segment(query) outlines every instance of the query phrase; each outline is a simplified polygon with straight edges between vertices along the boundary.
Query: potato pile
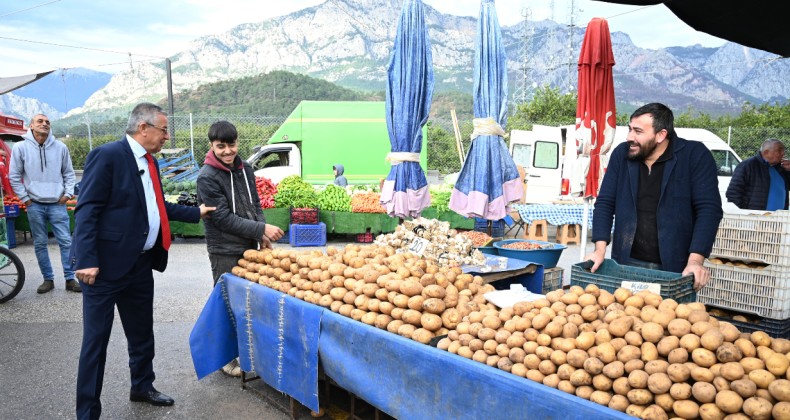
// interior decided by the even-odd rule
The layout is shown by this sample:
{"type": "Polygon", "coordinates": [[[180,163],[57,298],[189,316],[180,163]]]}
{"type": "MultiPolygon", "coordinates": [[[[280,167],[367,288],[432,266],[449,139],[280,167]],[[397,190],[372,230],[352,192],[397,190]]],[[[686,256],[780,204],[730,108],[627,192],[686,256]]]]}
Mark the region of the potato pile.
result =
{"type": "Polygon", "coordinates": [[[513,307],[500,310],[486,309],[471,312],[437,344],[439,348],[635,416],[647,419],[685,418],[720,419],[729,418],[790,419],[789,340],[773,339],[763,332],[742,334],[734,325],[711,318],[701,303],[681,304],[646,291],[633,294],[627,289],[619,289],[613,294],[589,284],[586,289],[574,285],[568,292],[557,290],[534,302],[520,302],[513,307]]]}
{"type": "Polygon", "coordinates": [[[435,336],[446,334],[459,323],[462,318],[475,311],[496,308],[485,300],[482,294],[494,290],[493,286],[485,284],[481,277],[463,273],[459,267],[445,268],[409,253],[399,253],[392,247],[350,244],[341,250],[329,245],[325,254],[320,251],[299,251],[279,249],[247,250],[238,265],[232,269],[232,274],[277,290],[308,302],[326,307],[340,314],[422,343],[429,343],[435,336]]]}

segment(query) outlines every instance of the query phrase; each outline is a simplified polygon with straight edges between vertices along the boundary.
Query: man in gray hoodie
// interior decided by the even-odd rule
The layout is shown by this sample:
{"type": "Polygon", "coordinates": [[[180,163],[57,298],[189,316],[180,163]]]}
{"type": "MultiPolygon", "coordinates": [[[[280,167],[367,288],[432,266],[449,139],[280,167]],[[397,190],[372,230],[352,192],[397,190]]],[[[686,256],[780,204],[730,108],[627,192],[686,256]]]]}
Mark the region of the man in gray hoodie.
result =
{"type": "Polygon", "coordinates": [[[9,180],[14,191],[21,201],[25,203],[37,260],[44,280],[37,290],[40,295],[54,289],[54,275],[48,252],[48,223],[52,226],[52,230],[59,245],[67,291],[81,292],[81,288],[75,278],[69,255],[71,245],[70,222],[65,203],[73,197],[76,180],[69,151],[65,144],[55,139],[51,132],[50,121],[46,115],[38,114],[31,119],[28,132],[23,136],[24,140],[14,145],[9,172],[9,180]]]}

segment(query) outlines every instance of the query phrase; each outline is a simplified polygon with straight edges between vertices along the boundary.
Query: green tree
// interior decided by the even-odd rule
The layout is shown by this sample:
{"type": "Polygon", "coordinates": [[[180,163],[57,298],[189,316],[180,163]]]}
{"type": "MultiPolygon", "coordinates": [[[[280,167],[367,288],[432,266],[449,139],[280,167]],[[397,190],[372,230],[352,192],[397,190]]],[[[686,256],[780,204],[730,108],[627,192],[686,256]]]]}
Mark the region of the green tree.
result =
{"type": "Polygon", "coordinates": [[[544,86],[536,90],[533,99],[529,102],[522,104],[518,106],[514,115],[509,118],[507,130],[518,129],[527,130],[531,129],[533,123],[539,123],[549,125],[567,125],[574,124],[577,104],[577,96],[575,92],[561,94],[559,88],[553,88],[549,86],[544,86]]]}

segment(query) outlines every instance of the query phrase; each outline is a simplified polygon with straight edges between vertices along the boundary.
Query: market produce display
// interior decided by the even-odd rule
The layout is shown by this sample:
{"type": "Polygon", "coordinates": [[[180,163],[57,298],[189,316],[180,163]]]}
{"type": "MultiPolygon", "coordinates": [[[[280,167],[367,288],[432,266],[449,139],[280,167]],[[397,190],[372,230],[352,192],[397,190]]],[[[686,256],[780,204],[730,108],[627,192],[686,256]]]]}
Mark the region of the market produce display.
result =
{"type": "Polygon", "coordinates": [[[484,246],[490,242],[493,238],[487,234],[483,232],[475,231],[466,231],[458,234],[469,238],[472,242],[473,247],[480,247],[484,246]]]}
{"type": "Polygon", "coordinates": [[[297,175],[292,175],[283,179],[277,186],[277,191],[274,197],[275,207],[284,208],[313,208],[317,207],[317,201],[318,197],[312,185],[307,183],[297,175]]]}
{"type": "Polygon", "coordinates": [[[772,338],[763,332],[742,334],[733,325],[711,317],[701,303],[681,304],[646,291],[633,294],[622,287],[613,294],[589,284],[586,289],[574,285],[568,292],[557,290],[534,302],[520,302],[511,308],[478,310],[470,313],[437,344],[439,348],[635,416],[650,419],[685,418],[721,419],[726,418],[790,418],[790,382],[788,376],[790,340],[772,338]]]}
{"type": "Polygon", "coordinates": [[[4,206],[8,206],[15,205],[19,207],[21,209],[25,209],[26,205],[16,196],[4,196],[3,198],[3,202],[4,206]]]}
{"type": "Polygon", "coordinates": [[[330,184],[318,193],[318,206],[321,210],[328,211],[334,211],[351,212],[351,198],[344,188],[333,184],[330,184]]]}
{"type": "Polygon", "coordinates": [[[386,213],[386,209],[380,204],[380,192],[354,192],[351,197],[351,211],[355,213],[386,213]]]}
{"type": "Polygon", "coordinates": [[[256,187],[259,197],[262,209],[266,209],[275,207],[275,202],[274,197],[277,192],[277,186],[273,183],[268,178],[262,177],[256,177],[256,187]]]}
{"type": "Polygon", "coordinates": [[[449,184],[443,184],[439,185],[430,185],[429,190],[431,197],[431,207],[435,208],[439,214],[449,211],[449,203],[450,197],[452,193],[452,186],[449,184]]]}
{"type": "Polygon", "coordinates": [[[520,250],[529,250],[548,249],[552,249],[555,245],[544,243],[525,241],[519,241],[517,242],[513,242],[502,245],[502,248],[520,250]]]}
{"type": "Polygon", "coordinates": [[[392,247],[400,252],[407,251],[418,252],[424,259],[446,267],[460,266],[465,264],[476,265],[483,265],[486,261],[485,257],[475,246],[469,236],[459,234],[455,229],[451,229],[449,223],[433,219],[420,218],[405,221],[397,227],[393,233],[378,236],[374,243],[382,247],[392,247]]]}
{"type": "Polygon", "coordinates": [[[481,277],[463,273],[458,267],[446,268],[407,252],[399,254],[394,247],[364,246],[349,244],[344,249],[328,246],[325,254],[320,251],[298,251],[277,249],[245,250],[244,257],[231,271],[235,275],[277,290],[308,302],[326,307],[343,315],[422,343],[429,343],[435,336],[446,334],[458,324],[462,318],[475,311],[493,309],[493,305],[487,302],[482,294],[494,290],[493,286],[485,284],[481,277]]]}

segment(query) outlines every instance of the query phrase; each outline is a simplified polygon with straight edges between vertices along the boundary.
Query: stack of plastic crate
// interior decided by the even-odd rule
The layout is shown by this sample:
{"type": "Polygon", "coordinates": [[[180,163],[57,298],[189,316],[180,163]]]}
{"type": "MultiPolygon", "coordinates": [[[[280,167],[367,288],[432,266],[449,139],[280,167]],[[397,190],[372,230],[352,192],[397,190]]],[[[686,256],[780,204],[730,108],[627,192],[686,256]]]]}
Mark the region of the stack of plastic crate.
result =
{"type": "Polygon", "coordinates": [[[292,223],[289,226],[289,241],[291,245],[295,247],[306,246],[322,246],[326,244],[326,227],[325,223],[319,221],[319,209],[315,208],[291,208],[290,214],[292,223]]]}
{"type": "Polygon", "coordinates": [[[790,211],[777,211],[766,215],[747,215],[725,214],[720,224],[710,259],[704,263],[711,273],[711,279],[698,295],[698,300],[707,306],[725,309],[746,315],[758,317],[755,322],[745,322],[724,318],[746,332],[760,330],[790,339],[790,211]]]}

